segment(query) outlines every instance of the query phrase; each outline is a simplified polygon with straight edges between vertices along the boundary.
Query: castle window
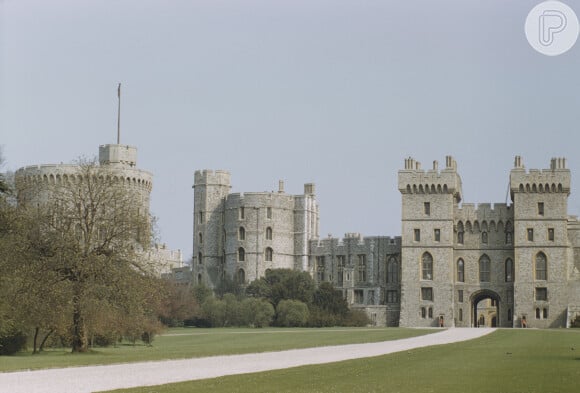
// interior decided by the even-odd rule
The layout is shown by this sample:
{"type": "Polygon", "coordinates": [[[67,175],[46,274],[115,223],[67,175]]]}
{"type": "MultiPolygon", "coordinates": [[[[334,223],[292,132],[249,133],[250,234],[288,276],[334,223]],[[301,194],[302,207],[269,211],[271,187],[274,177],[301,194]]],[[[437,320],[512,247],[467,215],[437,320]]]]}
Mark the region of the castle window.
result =
{"type": "Polygon", "coordinates": [[[368,294],[367,304],[372,305],[374,305],[375,301],[375,292],[374,290],[370,290],[369,289],[368,294]]]}
{"type": "Polygon", "coordinates": [[[364,294],[363,290],[354,290],[354,303],[357,304],[364,304],[364,294]]]}
{"type": "Polygon", "coordinates": [[[430,214],[431,209],[430,208],[430,202],[424,202],[424,211],[425,215],[429,216],[430,214]]]}
{"type": "Polygon", "coordinates": [[[548,310],[547,308],[543,308],[543,319],[547,319],[548,317],[548,310]]]}
{"type": "Polygon", "coordinates": [[[272,261],[273,259],[273,249],[269,247],[267,247],[265,251],[265,261],[272,261]]]}
{"type": "Polygon", "coordinates": [[[433,308],[431,307],[429,307],[428,312],[428,318],[431,319],[433,318],[433,308]]]}
{"type": "Polygon", "coordinates": [[[535,300],[538,301],[546,301],[548,300],[547,293],[547,288],[543,287],[545,288],[536,288],[535,291],[535,300]]]}
{"type": "Polygon", "coordinates": [[[343,255],[339,255],[335,258],[337,258],[338,274],[337,278],[338,284],[338,286],[342,286],[344,281],[344,274],[345,260],[345,256],[343,255]]]}
{"type": "Polygon", "coordinates": [[[238,250],[238,261],[242,262],[245,261],[245,251],[243,247],[240,247],[238,250]]]}
{"type": "Polygon", "coordinates": [[[366,274],[367,273],[366,268],[366,256],[365,254],[361,254],[359,255],[358,256],[358,263],[357,267],[358,277],[358,282],[366,282],[367,279],[366,274]]]}
{"type": "Polygon", "coordinates": [[[203,244],[203,237],[201,232],[200,234],[199,232],[198,237],[199,244],[203,244]]]}
{"type": "Polygon", "coordinates": [[[463,290],[458,290],[458,301],[459,303],[463,303],[464,299],[464,294],[463,290]]]}
{"type": "Polygon", "coordinates": [[[198,264],[201,265],[203,263],[202,254],[200,251],[198,254],[198,264]]]}
{"type": "Polygon", "coordinates": [[[394,290],[388,290],[386,293],[386,302],[389,303],[397,303],[398,301],[398,291],[394,290]]]}
{"type": "Polygon", "coordinates": [[[512,244],[512,233],[510,232],[506,232],[506,239],[505,241],[507,245],[512,244]]]}
{"type": "Polygon", "coordinates": [[[484,255],[480,258],[479,263],[479,274],[480,282],[490,282],[491,274],[490,268],[491,266],[489,257],[486,255],[484,255]]]}
{"type": "Polygon", "coordinates": [[[463,321],[463,309],[459,309],[459,321],[463,321]]]}
{"type": "Polygon", "coordinates": [[[272,218],[272,209],[271,207],[267,207],[267,218],[270,219],[272,218]]]}
{"type": "Polygon", "coordinates": [[[488,233],[486,232],[482,232],[482,242],[483,244],[487,244],[488,242],[488,233]]]}
{"type": "Polygon", "coordinates": [[[458,244],[463,244],[464,242],[464,232],[462,231],[463,232],[458,232],[457,236],[458,242],[458,244]]]}
{"type": "Polygon", "coordinates": [[[420,229],[414,229],[414,240],[415,242],[419,242],[420,240],[420,229]]]}
{"type": "Polygon", "coordinates": [[[245,219],[245,209],[244,207],[240,207],[239,210],[239,219],[245,219]]]}
{"type": "Polygon", "coordinates": [[[425,252],[422,257],[422,262],[421,260],[422,268],[422,273],[421,278],[424,280],[432,280],[433,278],[433,258],[430,253],[426,252],[425,252]]]}
{"type": "Polygon", "coordinates": [[[421,299],[424,301],[433,301],[433,288],[429,287],[424,287],[422,288],[421,289],[421,299]]]}
{"type": "Polygon", "coordinates": [[[421,307],[421,318],[424,319],[426,318],[426,309],[425,307],[421,307]]]}
{"type": "Polygon", "coordinates": [[[507,258],[505,262],[505,282],[513,282],[514,280],[514,268],[513,261],[511,258],[507,258]]]}
{"type": "Polygon", "coordinates": [[[460,282],[464,282],[465,280],[464,272],[465,266],[463,259],[459,259],[457,262],[457,281],[460,282]]]}
{"type": "Polygon", "coordinates": [[[542,202],[538,202],[538,215],[543,216],[544,216],[544,203],[542,202]]]}
{"type": "Polygon", "coordinates": [[[272,229],[271,227],[267,227],[266,230],[266,239],[268,240],[272,240],[272,229]]]}
{"type": "Polygon", "coordinates": [[[436,242],[440,242],[441,234],[441,233],[440,229],[434,229],[434,241],[436,242]]]}
{"type": "Polygon", "coordinates": [[[245,270],[240,268],[237,273],[237,282],[240,284],[244,284],[245,282],[245,270]]]}
{"type": "Polygon", "coordinates": [[[240,226],[238,234],[239,240],[240,240],[242,241],[246,239],[246,235],[245,228],[240,226]]]}
{"type": "Polygon", "coordinates": [[[396,284],[399,282],[398,271],[398,265],[397,261],[395,257],[391,257],[388,262],[387,265],[387,283],[392,284],[396,284]]]}
{"type": "Polygon", "coordinates": [[[554,228],[548,228],[548,240],[550,241],[554,241],[554,228]]]}
{"type": "Polygon", "coordinates": [[[528,228],[527,231],[527,237],[528,241],[533,241],[534,239],[534,232],[533,228],[528,228]]]}
{"type": "Polygon", "coordinates": [[[535,311],[535,313],[536,319],[540,319],[540,308],[536,308],[535,311]]]}
{"type": "Polygon", "coordinates": [[[318,283],[324,281],[325,265],[325,257],[323,256],[317,256],[316,259],[316,269],[318,283]]]}
{"type": "Polygon", "coordinates": [[[202,284],[202,275],[200,274],[199,273],[197,277],[198,279],[198,284],[202,284]]]}
{"type": "Polygon", "coordinates": [[[199,224],[203,223],[203,221],[204,215],[202,211],[201,210],[198,214],[198,223],[201,223],[199,224]]]}
{"type": "Polygon", "coordinates": [[[540,252],[536,255],[535,266],[535,279],[538,280],[547,280],[547,259],[545,254],[541,252],[540,252]]]}

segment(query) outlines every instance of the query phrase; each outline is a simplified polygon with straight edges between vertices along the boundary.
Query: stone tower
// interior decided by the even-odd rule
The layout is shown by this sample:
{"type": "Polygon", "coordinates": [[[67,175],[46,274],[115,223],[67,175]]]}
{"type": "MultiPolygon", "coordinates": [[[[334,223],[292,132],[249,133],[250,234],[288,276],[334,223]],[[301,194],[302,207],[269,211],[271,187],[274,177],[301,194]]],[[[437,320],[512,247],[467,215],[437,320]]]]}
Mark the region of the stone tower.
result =
{"type": "Polygon", "coordinates": [[[516,327],[525,318],[528,323],[533,319],[533,327],[546,327],[565,326],[568,301],[567,287],[569,251],[567,202],[570,191],[571,175],[564,158],[552,158],[549,169],[525,171],[522,158],[518,156],[515,160],[515,164],[510,174],[510,184],[511,196],[514,203],[514,243],[515,269],[514,292],[514,313],[516,327]]]}
{"type": "Polygon", "coordinates": [[[401,248],[402,270],[401,314],[400,326],[438,326],[441,319],[448,327],[453,321],[453,302],[454,211],[461,200],[462,190],[461,180],[457,172],[457,164],[451,156],[446,156],[446,167],[440,171],[435,160],[432,170],[422,171],[420,163],[411,158],[405,159],[405,168],[398,173],[398,188],[402,195],[402,244],[401,248]]]}
{"type": "Polygon", "coordinates": [[[194,187],[194,209],[193,258],[194,274],[198,282],[204,281],[209,287],[213,288],[224,274],[225,254],[225,235],[224,230],[225,200],[230,190],[230,173],[225,171],[216,171],[204,170],[195,172],[194,187]]]}

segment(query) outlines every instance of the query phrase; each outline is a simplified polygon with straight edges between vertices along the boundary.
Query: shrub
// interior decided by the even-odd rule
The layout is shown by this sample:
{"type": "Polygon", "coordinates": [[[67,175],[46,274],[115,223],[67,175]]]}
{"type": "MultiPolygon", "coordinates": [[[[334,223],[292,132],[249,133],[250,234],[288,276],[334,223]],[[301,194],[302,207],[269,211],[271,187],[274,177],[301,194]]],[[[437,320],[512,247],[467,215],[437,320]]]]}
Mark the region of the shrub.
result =
{"type": "Polygon", "coordinates": [[[364,310],[356,309],[350,309],[346,317],[345,322],[345,326],[356,327],[363,327],[369,325],[371,322],[368,317],[364,310]]]}
{"type": "Polygon", "coordinates": [[[4,335],[3,337],[0,337],[0,355],[12,355],[18,352],[22,351],[26,349],[27,336],[23,333],[19,331],[15,331],[4,335]]]}
{"type": "Polygon", "coordinates": [[[308,306],[304,303],[300,301],[296,300],[283,300],[278,303],[277,310],[277,326],[298,327],[306,325],[309,317],[309,313],[308,306]]]}
{"type": "Polygon", "coordinates": [[[208,322],[211,327],[223,327],[225,323],[226,311],[226,305],[224,301],[211,297],[209,297],[203,302],[202,307],[202,312],[204,319],[208,322]]]}
{"type": "Polygon", "coordinates": [[[251,326],[259,328],[271,325],[275,313],[273,306],[268,302],[262,299],[248,298],[241,302],[242,314],[242,318],[245,325],[251,326]]]}
{"type": "Polygon", "coordinates": [[[344,324],[343,319],[336,315],[328,311],[321,309],[317,307],[311,307],[309,319],[308,324],[311,327],[325,327],[340,326],[344,324]]]}

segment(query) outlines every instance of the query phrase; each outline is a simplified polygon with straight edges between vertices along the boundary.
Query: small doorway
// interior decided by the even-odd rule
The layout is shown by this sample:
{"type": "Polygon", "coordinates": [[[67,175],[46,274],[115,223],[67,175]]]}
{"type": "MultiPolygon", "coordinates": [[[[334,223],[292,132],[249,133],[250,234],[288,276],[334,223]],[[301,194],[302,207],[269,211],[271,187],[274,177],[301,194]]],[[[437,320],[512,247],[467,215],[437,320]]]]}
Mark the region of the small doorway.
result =
{"type": "Polygon", "coordinates": [[[472,327],[498,327],[500,320],[500,300],[499,296],[496,292],[489,290],[482,290],[474,293],[471,297],[471,315],[472,327]]]}

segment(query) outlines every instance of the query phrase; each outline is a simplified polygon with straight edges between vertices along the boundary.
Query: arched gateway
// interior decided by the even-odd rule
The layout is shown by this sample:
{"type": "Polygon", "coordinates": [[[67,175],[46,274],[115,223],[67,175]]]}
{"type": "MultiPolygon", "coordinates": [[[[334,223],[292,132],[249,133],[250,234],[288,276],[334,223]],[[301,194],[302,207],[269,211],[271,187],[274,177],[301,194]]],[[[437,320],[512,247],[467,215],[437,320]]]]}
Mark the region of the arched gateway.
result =
{"type": "Polygon", "coordinates": [[[473,293],[470,298],[471,314],[471,327],[496,327],[500,326],[500,296],[495,291],[488,289],[483,289],[473,293]]]}

